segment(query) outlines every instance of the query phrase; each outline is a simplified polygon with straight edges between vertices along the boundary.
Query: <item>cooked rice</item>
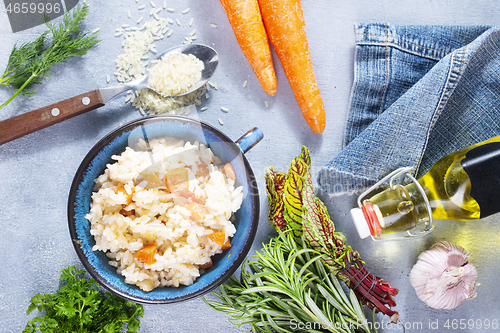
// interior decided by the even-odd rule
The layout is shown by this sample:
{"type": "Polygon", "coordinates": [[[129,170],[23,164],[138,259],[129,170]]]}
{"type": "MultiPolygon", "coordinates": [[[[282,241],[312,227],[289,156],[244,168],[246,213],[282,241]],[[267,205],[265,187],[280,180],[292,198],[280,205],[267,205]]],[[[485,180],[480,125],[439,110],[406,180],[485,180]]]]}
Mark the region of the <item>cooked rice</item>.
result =
{"type": "Polygon", "coordinates": [[[138,144],[139,149],[135,150],[129,147],[121,154],[112,157],[116,162],[108,165],[104,173],[97,178],[90,211],[85,217],[91,222],[91,231],[96,243],[92,250],[105,252],[110,259],[109,264],[116,267],[118,273],[125,277],[125,282],[136,285],[145,291],[149,291],[157,287],[168,286],[190,285],[202,274],[205,267],[211,263],[211,257],[222,252],[222,246],[211,239],[209,235],[215,232],[223,232],[226,240],[233,236],[236,230],[230,219],[232,214],[239,209],[243,196],[241,186],[235,188],[234,177],[206,145],[197,142],[191,143],[172,138],[151,139],[148,143],[141,139],[138,144]],[[137,257],[138,250],[149,244],[156,244],[159,250],[154,256],[154,262],[146,263],[137,257]],[[178,170],[184,172],[187,180],[178,188],[170,181],[178,170]],[[152,164],[152,160],[160,162],[152,164]]]}

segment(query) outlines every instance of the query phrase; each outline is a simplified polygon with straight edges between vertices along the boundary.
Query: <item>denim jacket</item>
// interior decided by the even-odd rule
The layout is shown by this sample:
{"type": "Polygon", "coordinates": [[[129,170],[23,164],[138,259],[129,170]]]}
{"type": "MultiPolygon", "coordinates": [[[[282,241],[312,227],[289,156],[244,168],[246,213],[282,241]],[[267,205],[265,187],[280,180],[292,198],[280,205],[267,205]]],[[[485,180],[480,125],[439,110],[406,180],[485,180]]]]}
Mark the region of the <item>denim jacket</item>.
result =
{"type": "Polygon", "coordinates": [[[353,194],[359,193],[393,170],[405,166],[414,167],[414,176],[420,177],[440,158],[449,153],[500,134],[500,27],[474,26],[401,26],[382,23],[356,25],[356,44],[354,81],[345,133],[343,150],[321,169],[317,178],[320,191],[328,195],[353,194]]]}

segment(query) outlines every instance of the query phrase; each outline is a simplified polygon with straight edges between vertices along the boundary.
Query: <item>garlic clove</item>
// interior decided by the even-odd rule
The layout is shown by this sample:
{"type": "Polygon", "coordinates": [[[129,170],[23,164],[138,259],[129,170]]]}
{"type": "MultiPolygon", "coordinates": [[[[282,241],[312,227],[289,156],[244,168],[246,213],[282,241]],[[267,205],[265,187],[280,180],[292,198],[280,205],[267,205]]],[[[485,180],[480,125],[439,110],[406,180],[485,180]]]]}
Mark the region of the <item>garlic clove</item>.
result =
{"type": "Polygon", "coordinates": [[[418,297],[429,306],[436,309],[453,309],[465,300],[474,298],[476,294],[475,290],[477,286],[477,271],[474,265],[467,260],[470,255],[463,247],[444,241],[435,244],[428,250],[420,254],[417,259],[417,263],[413,267],[410,273],[410,281],[416,292],[418,297]]]}

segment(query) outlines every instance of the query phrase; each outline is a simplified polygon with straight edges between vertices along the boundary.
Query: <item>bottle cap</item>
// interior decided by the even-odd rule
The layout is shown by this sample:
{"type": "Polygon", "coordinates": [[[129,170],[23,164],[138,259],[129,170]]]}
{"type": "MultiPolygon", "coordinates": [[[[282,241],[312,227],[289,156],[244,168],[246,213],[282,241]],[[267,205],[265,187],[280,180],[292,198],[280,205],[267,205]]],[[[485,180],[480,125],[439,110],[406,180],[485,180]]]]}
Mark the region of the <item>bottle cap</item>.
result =
{"type": "Polygon", "coordinates": [[[353,222],[360,238],[362,239],[366,238],[371,235],[370,229],[368,225],[368,223],[365,218],[363,212],[360,208],[354,208],[350,210],[350,211],[353,222]]]}

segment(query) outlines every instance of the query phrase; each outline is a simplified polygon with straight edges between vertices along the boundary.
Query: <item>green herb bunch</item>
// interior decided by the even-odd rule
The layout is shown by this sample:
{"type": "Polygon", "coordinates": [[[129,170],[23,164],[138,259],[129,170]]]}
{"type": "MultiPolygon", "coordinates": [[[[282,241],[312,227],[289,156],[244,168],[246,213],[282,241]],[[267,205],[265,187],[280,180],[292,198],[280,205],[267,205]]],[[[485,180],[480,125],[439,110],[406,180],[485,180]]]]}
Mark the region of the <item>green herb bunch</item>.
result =
{"type": "Polygon", "coordinates": [[[398,293],[398,289],[391,287],[388,282],[372,274],[366,269],[359,253],[347,245],[345,235],[335,230],[335,223],[331,220],[325,204],[315,195],[311,173],[311,158],[308,148],[303,146],[299,155],[293,159],[287,173],[275,170],[270,166],[265,175],[269,206],[269,223],[279,231],[290,230],[295,240],[298,244],[306,243],[307,247],[315,250],[322,254],[322,261],[326,267],[348,286],[364,304],[381,312],[390,317],[392,322],[396,323],[399,316],[398,312],[390,308],[397,305],[393,298],[398,293]]]}
{"type": "Polygon", "coordinates": [[[35,317],[27,323],[23,333],[33,333],[39,331],[43,333],[65,333],[69,332],[76,333],[110,333],[125,332],[130,333],[139,331],[140,325],[140,319],[144,313],[142,305],[127,301],[107,292],[100,291],[98,283],[92,278],[87,280],[83,276],[86,271],[70,266],[61,271],[60,280],[66,282],[53,294],[37,294],[32,297],[27,312],[29,314],[36,309],[45,315],[35,317]]]}
{"type": "Polygon", "coordinates": [[[399,313],[389,308],[397,305],[392,297],[399,291],[367,271],[359,254],[347,245],[344,235],[336,230],[324,204],[314,193],[311,171],[311,158],[307,147],[302,147],[301,153],[293,159],[287,173],[278,171],[269,166],[265,176],[269,207],[269,222],[275,228],[279,235],[271,239],[256,256],[257,260],[248,262],[249,271],[243,264],[240,281],[233,276],[220,286],[220,294],[213,292],[220,302],[204,300],[216,310],[231,314],[231,322],[238,325],[251,324],[253,332],[324,332],[370,332],[370,326],[367,322],[360,304],[367,304],[375,312],[380,311],[390,317],[393,323],[397,322],[399,313]],[[347,297],[339,281],[343,281],[349,289],[347,297]]]}
{"type": "Polygon", "coordinates": [[[96,32],[92,33],[86,33],[82,32],[81,24],[88,13],[88,6],[85,2],[83,6],[78,6],[71,12],[64,13],[62,23],[56,24],[49,22],[45,22],[49,30],[41,34],[35,41],[26,43],[19,47],[14,46],[9,57],[7,66],[3,74],[0,78],[0,84],[9,87],[16,92],[5,102],[0,107],[2,108],[12,101],[18,94],[29,95],[35,93],[33,86],[42,82],[43,78],[51,75],[50,69],[54,65],[65,61],[69,58],[75,56],[83,55],[100,41],[97,37],[96,32]]]}
{"type": "Polygon", "coordinates": [[[316,332],[372,332],[360,304],[354,292],[350,289],[348,297],[340,284],[338,278],[327,269],[321,261],[322,254],[310,248],[299,246],[290,232],[279,232],[279,236],[271,239],[269,243],[264,245],[262,252],[249,257],[257,259],[247,261],[249,270],[243,263],[240,280],[232,275],[220,288],[220,293],[212,292],[221,301],[211,301],[204,298],[205,302],[213,308],[231,315],[230,322],[239,326],[250,323],[253,332],[295,332],[299,331],[316,332]]]}

